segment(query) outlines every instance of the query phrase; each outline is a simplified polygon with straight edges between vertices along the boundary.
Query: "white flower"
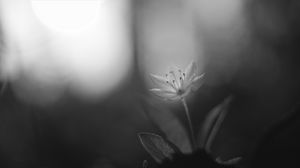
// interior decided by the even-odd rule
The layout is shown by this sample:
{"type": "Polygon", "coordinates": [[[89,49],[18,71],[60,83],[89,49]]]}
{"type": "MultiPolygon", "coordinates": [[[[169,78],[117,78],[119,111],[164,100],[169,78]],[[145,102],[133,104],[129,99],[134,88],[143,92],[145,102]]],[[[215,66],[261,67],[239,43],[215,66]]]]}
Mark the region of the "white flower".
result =
{"type": "Polygon", "coordinates": [[[160,76],[151,74],[151,76],[154,82],[158,85],[159,85],[159,88],[154,88],[149,90],[159,97],[160,97],[167,100],[178,100],[182,99],[188,95],[192,90],[196,89],[196,88],[198,84],[202,79],[204,75],[205,74],[198,75],[196,74],[196,70],[197,68],[195,62],[191,62],[183,72],[181,69],[176,68],[175,70],[172,70],[164,76],[160,76]]]}

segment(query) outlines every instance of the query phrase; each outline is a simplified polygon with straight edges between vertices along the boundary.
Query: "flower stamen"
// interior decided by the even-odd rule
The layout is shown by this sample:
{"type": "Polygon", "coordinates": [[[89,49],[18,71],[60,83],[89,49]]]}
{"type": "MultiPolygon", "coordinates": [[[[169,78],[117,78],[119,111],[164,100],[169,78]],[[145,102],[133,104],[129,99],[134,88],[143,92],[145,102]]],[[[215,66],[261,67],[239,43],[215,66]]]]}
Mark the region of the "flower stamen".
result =
{"type": "Polygon", "coordinates": [[[171,86],[174,90],[178,90],[177,89],[174,85],[175,84],[172,84],[167,78],[166,83],[171,86]]]}
{"type": "Polygon", "coordinates": [[[176,90],[180,88],[180,84],[176,75],[174,71],[173,71],[168,72],[172,75],[173,79],[173,83],[174,85],[177,89],[176,90]]]}
{"type": "Polygon", "coordinates": [[[178,86],[176,81],[174,80],[172,80],[173,84],[173,85],[176,89],[177,90],[178,90],[178,86]]]}
{"type": "Polygon", "coordinates": [[[183,77],[181,75],[179,79],[180,79],[180,86],[182,89],[183,85],[183,77]]]}

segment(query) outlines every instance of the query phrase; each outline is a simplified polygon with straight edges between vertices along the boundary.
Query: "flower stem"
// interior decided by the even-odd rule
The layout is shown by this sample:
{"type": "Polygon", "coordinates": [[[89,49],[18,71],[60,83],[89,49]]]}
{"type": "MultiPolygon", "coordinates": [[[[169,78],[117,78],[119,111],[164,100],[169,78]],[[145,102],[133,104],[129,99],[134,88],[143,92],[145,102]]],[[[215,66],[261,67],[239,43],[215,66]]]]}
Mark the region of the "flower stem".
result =
{"type": "Polygon", "coordinates": [[[186,115],[188,121],[188,125],[190,133],[190,137],[192,149],[192,151],[195,151],[197,147],[196,144],[196,139],[194,133],[194,131],[192,123],[189,112],[187,104],[184,98],[182,99],[182,103],[184,107],[186,115]]]}

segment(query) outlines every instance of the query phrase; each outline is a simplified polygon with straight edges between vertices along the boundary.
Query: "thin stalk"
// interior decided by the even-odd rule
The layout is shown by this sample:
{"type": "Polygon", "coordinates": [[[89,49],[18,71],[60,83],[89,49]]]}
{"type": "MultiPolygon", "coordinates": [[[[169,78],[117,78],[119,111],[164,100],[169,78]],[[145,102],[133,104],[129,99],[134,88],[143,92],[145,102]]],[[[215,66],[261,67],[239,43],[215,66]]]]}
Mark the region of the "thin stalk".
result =
{"type": "Polygon", "coordinates": [[[196,138],[195,136],[193,127],[189,112],[187,104],[184,98],[182,99],[182,103],[184,107],[186,115],[188,121],[188,125],[190,133],[190,137],[192,149],[192,151],[195,151],[197,147],[196,142],[196,138]]]}

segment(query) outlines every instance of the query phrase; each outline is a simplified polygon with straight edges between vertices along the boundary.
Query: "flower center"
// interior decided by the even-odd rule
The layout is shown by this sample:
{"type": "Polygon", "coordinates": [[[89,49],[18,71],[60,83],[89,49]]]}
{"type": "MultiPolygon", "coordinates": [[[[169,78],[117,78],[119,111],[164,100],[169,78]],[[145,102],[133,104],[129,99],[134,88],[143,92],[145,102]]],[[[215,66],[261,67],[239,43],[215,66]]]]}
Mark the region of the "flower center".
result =
{"type": "Polygon", "coordinates": [[[169,73],[165,74],[166,82],[168,84],[174,89],[176,90],[178,94],[183,94],[184,90],[182,89],[185,76],[185,73],[182,72],[182,70],[178,69],[178,71],[173,71],[172,69],[169,73]]]}
{"type": "Polygon", "coordinates": [[[182,95],[184,92],[184,90],[182,89],[178,89],[177,92],[178,95],[182,95]]]}

